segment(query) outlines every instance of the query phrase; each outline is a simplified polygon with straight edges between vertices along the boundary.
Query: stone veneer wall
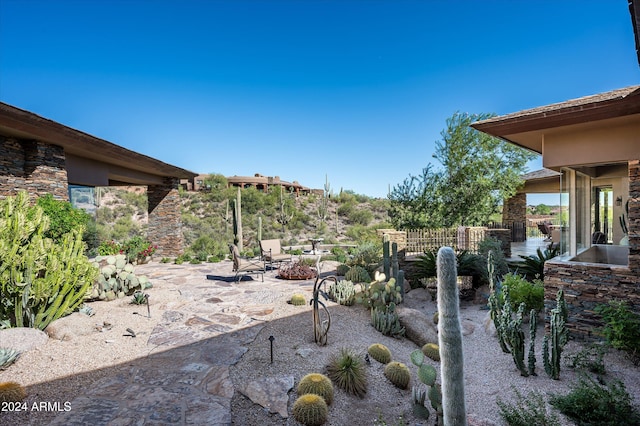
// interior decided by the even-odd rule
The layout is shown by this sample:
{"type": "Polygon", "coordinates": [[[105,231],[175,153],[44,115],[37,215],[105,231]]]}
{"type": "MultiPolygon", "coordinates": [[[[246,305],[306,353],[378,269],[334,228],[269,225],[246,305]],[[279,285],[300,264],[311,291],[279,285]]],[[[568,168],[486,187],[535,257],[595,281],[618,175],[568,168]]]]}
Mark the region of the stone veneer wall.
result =
{"type": "Polygon", "coordinates": [[[163,185],[150,185],[147,190],[149,219],[148,220],[148,237],[151,242],[158,246],[156,256],[177,256],[183,252],[184,248],[184,242],[182,230],[181,213],[181,204],[178,190],[179,184],[179,179],[169,178],[165,178],[163,185]]]}
{"type": "Polygon", "coordinates": [[[506,200],[503,205],[502,220],[503,224],[524,223],[526,222],[526,193],[518,193],[510,198],[506,200]]]}
{"type": "Polygon", "coordinates": [[[629,255],[628,267],[622,266],[590,264],[552,260],[545,263],[545,306],[547,311],[555,307],[555,299],[557,292],[560,288],[564,289],[566,299],[569,309],[568,327],[574,335],[587,338],[597,336],[598,328],[603,325],[593,310],[595,306],[613,300],[624,300],[628,302],[633,310],[640,313],[640,160],[629,162],[629,255]]]}
{"type": "Polygon", "coordinates": [[[15,196],[20,190],[27,190],[32,200],[48,193],[52,194],[54,198],[68,201],[68,187],[64,148],[37,141],[29,141],[0,137],[1,144],[0,148],[0,197],[15,196]]]}

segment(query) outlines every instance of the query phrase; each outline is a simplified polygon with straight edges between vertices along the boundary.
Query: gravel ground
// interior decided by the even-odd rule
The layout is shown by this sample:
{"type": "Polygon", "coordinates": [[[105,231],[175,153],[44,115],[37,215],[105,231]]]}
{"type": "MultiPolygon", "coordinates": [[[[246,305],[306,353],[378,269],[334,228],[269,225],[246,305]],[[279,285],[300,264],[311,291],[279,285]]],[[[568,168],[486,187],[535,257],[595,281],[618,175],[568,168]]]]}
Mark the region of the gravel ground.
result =
{"type": "MultiPolygon", "coordinates": [[[[0,382],[16,381],[27,387],[29,401],[70,401],[110,371],[104,368],[146,356],[153,349],[146,344],[147,338],[164,311],[172,309],[178,301],[173,287],[160,284],[149,291],[154,302],[152,319],[131,312],[146,309],[129,305],[129,300],[92,303],[97,315],[84,319],[86,327],[92,328],[109,323],[113,328],[77,335],[66,341],[49,339],[45,346],[22,355],[14,365],[0,373],[0,382]],[[136,331],[138,338],[122,338],[127,327],[136,331]]],[[[412,374],[412,384],[416,383],[416,369],[410,362],[409,353],[418,348],[412,341],[383,336],[369,324],[369,312],[360,306],[344,307],[330,302],[331,322],[328,344],[320,348],[313,341],[311,307],[277,306],[271,319],[259,334],[244,356],[231,370],[231,377],[235,385],[264,377],[294,376],[296,385],[302,376],[311,372],[324,372],[329,357],[345,347],[364,354],[370,344],[378,342],[390,347],[393,359],[408,364],[412,374]],[[270,362],[269,336],[274,336],[274,361],[270,362]]],[[[540,325],[537,348],[539,376],[525,378],[520,376],[510,356],[501,352],[497,340],[486,332],[483,325],[487,313],[480,304],[465,302],[461,305],[461,319],[475,331],[463,337],[464,350],[466,407],[470,425],[501,425],[496,399],[513,400],[515,388],[525,394],[533,390],[546,394],[567,392],[581,374],[564,365],[558,381],[551,380],[542,370],[540,350],[543,331],[540,325]]],[[[329,410],[328,425],[373,425],[377,424],[400,425],[432,425],[434,417],[425,422],[412,415],[411,390],[398,390],[383,376],[383,366],[372,359],[367,368],[368,391],[364,398],[355,397],[337,389],[335,399],[329,410]]],[[[237,392],[232,401],[232,421],[234,425],[297,425],[292,417],[283,418],[258,405],[237,392]]],[[[640,369],[636,367],[618,351],[609,351],[605,358],[606,378],[623,380],[636,405],[640,405],[640,369]]],[[[46,425],[52,413],[32,413],[29,424],[46,425]]],[[[581,343],[571,341],[565,346],[565,359],[583,349],[581,343]]],[[[10,414],[0,413],[0,425],[24,424],[10,414]]],[[[422,300],[420,307],[430,317],[436,310],[435,302],[422,300]]],[[[289,414],[297,396],[295,388],[289,394],[289,414]]]]}

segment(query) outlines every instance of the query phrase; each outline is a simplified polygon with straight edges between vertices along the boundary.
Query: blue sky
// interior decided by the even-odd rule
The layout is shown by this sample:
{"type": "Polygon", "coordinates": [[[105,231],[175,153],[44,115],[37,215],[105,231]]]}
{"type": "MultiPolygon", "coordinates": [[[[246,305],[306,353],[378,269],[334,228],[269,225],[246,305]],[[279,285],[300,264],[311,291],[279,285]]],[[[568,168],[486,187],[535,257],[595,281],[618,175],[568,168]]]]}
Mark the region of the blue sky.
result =
{"type": "MultiPolygon", "coordinates": [[[[321,189],[327,176],[334,192],[342,188],[373,196],[385,197],[389,189],[432,162],[435,143],[448,118],[455,112],[502,114],[637,84],[640,76],[627,0],[535,1],[499,0],[421,1],[386,0],[296,1],[60,0],[0,0],[0,100],[133,150],[198,173],[216,172],[226,175],[275,175],[321,189]]],[[[540,161],[531,163],[531,170],[540,168],[540,161]]]]}

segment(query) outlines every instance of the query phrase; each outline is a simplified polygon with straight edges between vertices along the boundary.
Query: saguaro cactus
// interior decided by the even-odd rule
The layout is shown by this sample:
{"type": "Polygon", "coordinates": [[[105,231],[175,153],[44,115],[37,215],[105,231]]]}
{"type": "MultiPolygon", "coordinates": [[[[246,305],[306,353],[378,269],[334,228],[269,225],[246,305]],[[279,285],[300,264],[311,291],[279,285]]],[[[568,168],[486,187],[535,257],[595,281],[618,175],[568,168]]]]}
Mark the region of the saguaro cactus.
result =
{"type": "Polygon", "coordinates": [[[449,426],[466,425],[465,395],[464,390],[462,336],[459,314],[459,302],[457,282],[456,257],[452,249],[448,247],[443,247],[438,250],[437,263],[437,271],[438,283],[437,300],[439,315],[438,331],[441,360],[442,404],[444,424],[449,426]]]}
{"type": "Polygon", "coordinates": [[[241,203],[241,190],[238,186],[237,193],[234,208],[233,222],[234,228],[234,242],[237,246],[239,251],[242,252],[243,248],[243,237],[242,226],[241,203]]]}

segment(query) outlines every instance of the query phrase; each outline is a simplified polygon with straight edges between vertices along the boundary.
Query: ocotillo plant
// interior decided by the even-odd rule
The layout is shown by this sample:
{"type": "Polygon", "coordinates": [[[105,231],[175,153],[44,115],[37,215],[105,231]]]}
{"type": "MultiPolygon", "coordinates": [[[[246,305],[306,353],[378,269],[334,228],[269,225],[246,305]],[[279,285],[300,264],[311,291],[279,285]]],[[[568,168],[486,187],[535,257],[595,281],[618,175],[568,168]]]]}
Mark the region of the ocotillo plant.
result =
{"type": "Polygon", "coordinates": [[[437,302],[439,314],[438,333],[441,361],[442,404],[444,424],[449,426],[466,425],[466,416],[464,386],[464,374],[462,336],[459,314],[459,302],[457,282],[456,255],[450,247],[443,247],[438,250],[437,263],[437,275],[438,279],[437,302]]]}

